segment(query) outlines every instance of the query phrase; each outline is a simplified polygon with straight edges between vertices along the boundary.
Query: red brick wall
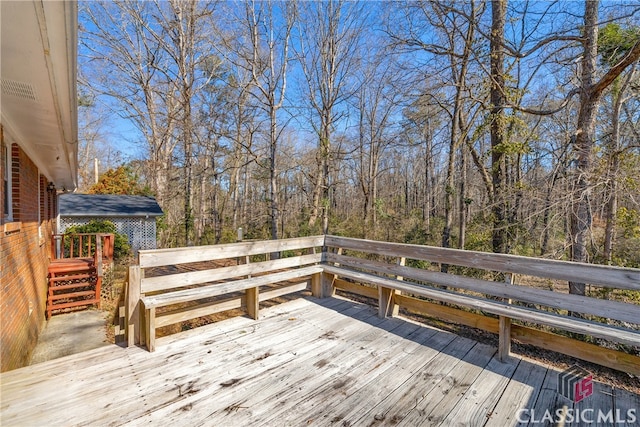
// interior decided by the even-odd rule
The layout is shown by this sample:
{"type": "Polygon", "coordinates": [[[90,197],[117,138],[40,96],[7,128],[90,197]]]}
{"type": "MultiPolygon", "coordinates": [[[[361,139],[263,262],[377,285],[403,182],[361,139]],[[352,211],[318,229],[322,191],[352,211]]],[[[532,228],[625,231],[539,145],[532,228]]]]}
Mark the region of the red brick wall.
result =
{"type": "MultiPolygon", "coordinates": [[[[6,371],[27,365],[45,320],[47,284],[47,271],[52,230],[51,212],[55,202],[55,195],[46,191],[47,178],[40,174],[37,167],[17,144],[13,143],[10,148],[12,159],[12,196],[13,222],[6,222],[4,212],[0,212],[0,323],[1,327],[0,344],[0,371],[6,371]],[[42,227],[39,233],[40,223],[42,227]]],[[[0,137],[4,136],[0,128],[0,137]]],[[[4,160],[0,167],[4,168],[4,160]]]]}

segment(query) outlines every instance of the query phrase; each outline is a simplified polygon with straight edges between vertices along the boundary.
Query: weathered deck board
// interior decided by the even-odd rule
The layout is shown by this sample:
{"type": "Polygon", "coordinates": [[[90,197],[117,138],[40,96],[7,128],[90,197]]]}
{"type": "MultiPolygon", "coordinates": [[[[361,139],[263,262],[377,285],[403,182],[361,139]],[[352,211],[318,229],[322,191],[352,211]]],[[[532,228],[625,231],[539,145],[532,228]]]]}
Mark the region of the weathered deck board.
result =
{"type": "MultiPolygon", "coordinates": [[[[302,298],[262,310],[258,322],[245,317],[230,319],[158,340],[157,351],[151,354],[140,348],[106,347],[1,374],[0,425],[5,426],[40,425],[267,425],[271,426],[326,425],[368,426],[373,425],[466,425],[470,426],[551,425],[555,423],[517,423],[517,411],[524,408],[535,410],[539,419],[548,408],[552,412],[567,402],[556,393],[557,371],[531,361],[513,357],[503,363],[497,360],[496,348],[399,318],[380,319],[374,308],[338,298],[322,299],[302,298]]],[[[640,406],[640,396],[596,383],[594,396],[569,407],[582,410],[601,407],[605,412],[617,408],[625,413],[640,406]]],[[[573,422],[566,426],[591,425],[573,422]]]]}
{"type": "MultiPolygon", "coordinates": [[[[274,395],[277,381],[281,382],[289,375],[298,374],[298,371],[290,369],[290,363],[303,364],[303,366],[313,366],[312,357],[320,358],[328,352],[325,346],[320,346],[322,340],[354,340],[361,331],[357,325],[349,324],[337,333],[330,333],[332,327],[336,327],[345,319],[341,317],[323,322],[317,319],[304,319],[296,315],[295,319],[307,325],[320,325],[313,337],[308,328],[299,333],[292,335],[288,333],[285,339],[275,336],[270,341],[262,340],[261,351],[243,358],[234,355],[226,369],[216,372],[210,387],[199,387],[199,390],[187,399],[165,407],[158,411],[150,411],[141,418],[140,422],[154,422],[171,423],[188,421],[192,424],[197,422],[202,418],[206,420],[215,411],[225,414],[227,408],[248,405],[238,403],[238,399],[246,399],[245,393],[251,396],[264,396],[265,390],[274,395]],[[208,404],[194,407],[194,403],[213,396],[215,401],[208,404]],[[185,415],[183,408],[190,405],[192,409],[185,415]]],[[[352,314],[369,317],[373,314],[360,311],[352,314]]],[[[313,369],[301,370],[303,375],[313,375],[313,369]]],[[[199,378],[200,383],[208,380],[208,376],[204,375],[199,378]]],[[[348,307],[343,313],[348,314],[353,310],[348,307]]],[[[236,419],[232,424],[238,424],[236,419]]]]}
{"type": "Polygon", "coordinates": [[[464,394],[477,379],[495,355],[496,349],[482,344],[477,344],[460,359],[448,358],[452,368],[446,375],[442,376],[434,387],[426,395],[422,396],[413,409],[407,413],[393,415],[392,419],[397,420],[401,419],[398,425],[408,426],[421,425],[441,425],[443,421],[456,406],[464,394]]]}
{"type": "Polygon", "coordinates": [[[546,377],[548,371],[547,367],[539,364],[530,362],[526,360],[522,360],[519,364],[508,385],[504,390],[504,394],[510,399],[501,399],[493,410],[488,418],[487,426],[501,427],[507,425],[523,425],[517,421],[518,416],[517,411],[527,407],[536,393],[538,393],[546,377]]]}
{"type": "MultiPolygon", "coordinates": [[[[413,372],[408,379],[399,385],[394,384],[393,380],[388,381],[390,386],[397,386],[385,397],[383,393],[379,402],[374,399],[367,400],[366,398],[357,406],[352,406],[347,402],[341,402],[335,409],[334,419],[342,419],[345,424],[364,424],[369,420],[372,424],[397,423],[416,407],[420,400],[442,380],[457,364],[460,358],[464,357],[477,343],[460,337],[450,337],[454,339],[434,357],[426,360],[422,367],[413,372]]],[[[383,390],[377,387],[376,382],[369,382],[370,386],[363,393],[372,392],[378,394],[383,390]]],[[[440,333],[436,337],[446,337],[450,334],[440,333]]]]}

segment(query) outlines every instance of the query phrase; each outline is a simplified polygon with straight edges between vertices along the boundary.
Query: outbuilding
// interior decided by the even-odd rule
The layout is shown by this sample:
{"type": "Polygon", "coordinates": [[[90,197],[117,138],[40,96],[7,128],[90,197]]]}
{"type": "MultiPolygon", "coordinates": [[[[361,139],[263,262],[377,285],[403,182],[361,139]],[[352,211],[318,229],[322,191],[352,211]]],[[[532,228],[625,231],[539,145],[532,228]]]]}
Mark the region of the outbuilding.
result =
{"type": "Polygon", "coordinates": [[[69,227],[88,224],[91,220],[107,220],[113,222],[117,232],[127,236],[134,255],[141,249],[156,249],[157,245],[156,234],[156,218],[163,215],[162,210],[154,198],[144,196],[122,195],[103,195],[70,193],[59,196],[58,233],[63,234],[69,227]]]}

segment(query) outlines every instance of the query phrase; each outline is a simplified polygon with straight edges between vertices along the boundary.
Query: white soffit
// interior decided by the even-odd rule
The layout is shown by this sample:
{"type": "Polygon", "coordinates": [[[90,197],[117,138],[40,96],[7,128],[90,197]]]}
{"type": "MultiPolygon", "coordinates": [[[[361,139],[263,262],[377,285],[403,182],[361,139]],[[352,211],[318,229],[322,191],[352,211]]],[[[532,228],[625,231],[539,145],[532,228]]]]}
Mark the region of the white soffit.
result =
{"type": "Polygon", "coordinates": [[[1,112],[3,128],[24,150],[48,179],[54,182],[59,189],[74,190],[77,182],[77,96],[76,92],[77,18],[77,6],[76,2],[36,1],[0,1],[1,35],[1,52],[0,56],[1,72],[1,112]]]}

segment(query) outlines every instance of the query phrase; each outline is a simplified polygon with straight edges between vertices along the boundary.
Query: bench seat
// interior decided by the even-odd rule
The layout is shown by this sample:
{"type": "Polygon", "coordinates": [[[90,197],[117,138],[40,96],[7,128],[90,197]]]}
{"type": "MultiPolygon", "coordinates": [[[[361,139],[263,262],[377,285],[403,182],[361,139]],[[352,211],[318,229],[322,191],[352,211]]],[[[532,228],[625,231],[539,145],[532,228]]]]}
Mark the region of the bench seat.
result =
{"type": "MultiPolygon", "coordinates": [[[[325,265],[324,272],[356,281],[370,284],[385,288],[392,289],[435,300],[480,310],[511,319],[515,319],[561,329],[572,332],[589,335],[600,338],[607,339],[634,346],[640,346],[640,331],[633,330],[591,321],[582,318],[557,315],[549,312],[527,307],[512,305],[504,302],[480,298],[422,285],[409,283],[404,281],[380,276],[375,274],[352,270],[344,267],[325,265]]],[[[585,312],[588,312],[588,307],[585,307],[585,312]]]]}
{"type": "MultiPolygon", "coordinates": [[[[185,289],[154,295],[141,295],[140,300],[144,314],[145,336],[146,345],[149,351],[155,351],[156,308],[195,301],[240,291],[252,291],[262,286],[313,275],[322,272],[324,266],[318,265],[309,266],[271,273],[255,277],[248,278],[218,283],[207,284],[199,287],[185,289]]],[[[257,304],[257,292],[254,292],[254,303],[257,304]]]]}

